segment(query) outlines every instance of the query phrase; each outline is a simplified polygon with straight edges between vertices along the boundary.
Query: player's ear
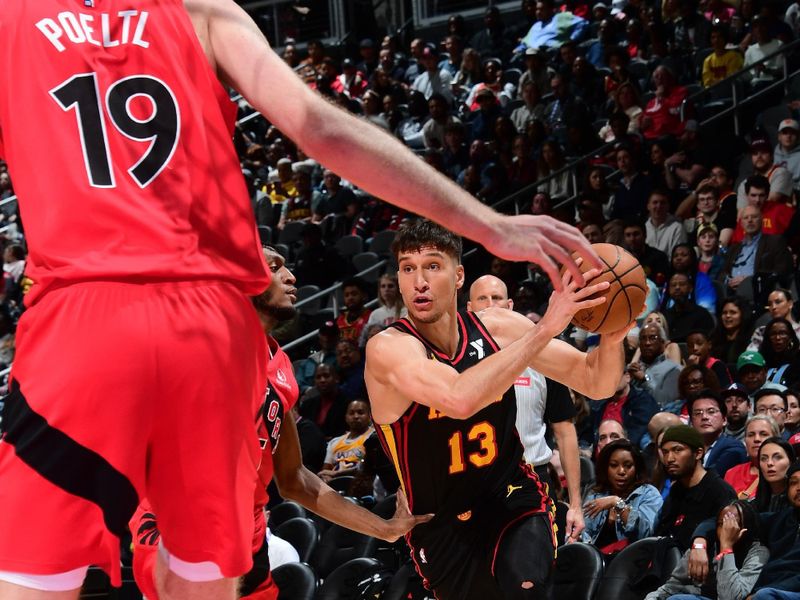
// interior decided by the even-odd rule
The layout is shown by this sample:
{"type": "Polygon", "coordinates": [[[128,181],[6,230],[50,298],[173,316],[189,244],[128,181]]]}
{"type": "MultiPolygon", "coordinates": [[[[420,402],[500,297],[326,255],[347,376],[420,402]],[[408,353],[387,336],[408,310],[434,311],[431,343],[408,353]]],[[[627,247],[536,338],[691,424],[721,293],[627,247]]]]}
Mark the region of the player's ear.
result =
{"type": "Polygon", "coordinates": [[[513,299],[508,298],[508,308],[509,310],[513,310],[514,304],[513,299]]]}
{"type": "Polygon", "coordinates": [[[467,303],[466,307],[468,311],[472,311],[471,301],[468,300],[467,303]]]}
{"type": "Polygon", "coordinates": [[[456,268],[456,289],[460,289],[463,287],[465,280],[465,273],[463,265],[459,264],[456,268]]]}

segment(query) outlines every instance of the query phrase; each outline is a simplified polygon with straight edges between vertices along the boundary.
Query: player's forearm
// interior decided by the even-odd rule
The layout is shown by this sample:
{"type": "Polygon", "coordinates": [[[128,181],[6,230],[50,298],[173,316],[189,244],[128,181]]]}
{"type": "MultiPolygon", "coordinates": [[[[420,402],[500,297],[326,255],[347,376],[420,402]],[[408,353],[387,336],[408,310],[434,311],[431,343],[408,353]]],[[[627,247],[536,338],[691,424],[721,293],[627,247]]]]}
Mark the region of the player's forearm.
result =
{"type": "Polygon", "coordinates": [[[452,231],[472,239],[483,239],[492,231],[498,216],[493,210],[482,204],[461,188],[421,160],[398,140],[381,129],[320,99],[315,110],[309,112],[306,128],[314,134],[306,137],[302,147],[308,154],[330,169],[344,177],[369,193],[409,211],[446,224],[452,231]]]}
{"type": "Polygon", "coordinates": [[[554,433],[558,447],[562,467],[566,478],[569,495],[569,503],[571,507],[581,509],[580,470],[578,443],[575,428],[572,422],[568,421],[560,422],[552,423],[554,433]]]}
{"type": "Polygon", "coordinates": [[[623,345],[621,342],[611,341],[605,336],[601,336],[600,344],[596,349],[588,353],[586,357],[586,381],[590,382],[591,393],[587,395],[592,399],[603,399],[611,397],[615,392],[625,366],[623,345]]]}
{"type": "Polygon", "coordinates": [[[279,486],[281,494],[286,498],[297,502],[312,512],[334,523],[363,534],[378,538],[384,539],[386,534],[385,521],[373,513],[345,499],[305,467],[301,467],[297,475],[289,485],[279,486]]]}

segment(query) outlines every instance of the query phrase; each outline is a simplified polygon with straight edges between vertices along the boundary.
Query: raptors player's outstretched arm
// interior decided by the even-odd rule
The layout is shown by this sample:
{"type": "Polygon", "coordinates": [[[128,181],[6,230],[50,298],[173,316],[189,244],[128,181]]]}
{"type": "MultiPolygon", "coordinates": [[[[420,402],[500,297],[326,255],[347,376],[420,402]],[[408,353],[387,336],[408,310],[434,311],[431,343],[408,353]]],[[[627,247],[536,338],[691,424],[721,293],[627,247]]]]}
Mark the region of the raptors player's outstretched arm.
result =
{"type": "Polygon", "coordinates": [[[433,515],[411,516],[402,488],[397,491],[397,507],[394,517],[390,520],[384,520],[373,513],[345,499],[326,484],[316,475],[303,466],[297,430],[294,420],[290,418],[283,423],[280,442],[273,456],[274,468],[274,477],[279,489],[281,496],[296,501],[308,509],[332,522],[360,533],[392,542],[404,535],[418,524],[429,521],[433,515]]]}
{"type": "MultiPolygon", "coordinates": [[[[381,424],[391,423],[398,419],[412,402],[428,406],[452,418],[465,419],[499,399],[527,366],[534,364],[536,355],[550,353],[549,346],[558,340],[551,339],[564,329],[577,311],[604,303],[605,297],[591,298],[595,294],[608,288],[606,281],[576,290],[568,271],[563,278],[564,292],[554,292],[552,307],[537,325],[509,310],[489,309],[502,317],[502,313],[519,317],[525,322],[525,326],[516,328],[516,337],[495,353],[460,373],[448,365],[428,358],[424,346],[412,336],[390,329],[376,335],[368,342],[365,379],[372,404],[372,415],[375,422],[381,424]]],[[[592,270],[586,274],[588,281],[596,276],[599,270],[592,270]]]]}
{"type": "Polygon", "coordinates": [[[391,135],[331,104],[308,88],[270,47],[258,28],[244,11],[231,0],[184,0],[199,37],[222,79],[242,94],[253,106],[300,146],[308,155],[370,193],[400,207],[443,224],[457,233],[480,242],[493,254],[515,261],[531,261],[539,264],[550,277],[557,289],[561,286],[557,263],[565,264],[582,284],[583,277],[570,253],[577,252],[594,266],[601,267],[599,260],[584,237],[573,227],[550,217],[529,215],[513,216],[500,215],[478,201],[416,156],[391,135]]]}

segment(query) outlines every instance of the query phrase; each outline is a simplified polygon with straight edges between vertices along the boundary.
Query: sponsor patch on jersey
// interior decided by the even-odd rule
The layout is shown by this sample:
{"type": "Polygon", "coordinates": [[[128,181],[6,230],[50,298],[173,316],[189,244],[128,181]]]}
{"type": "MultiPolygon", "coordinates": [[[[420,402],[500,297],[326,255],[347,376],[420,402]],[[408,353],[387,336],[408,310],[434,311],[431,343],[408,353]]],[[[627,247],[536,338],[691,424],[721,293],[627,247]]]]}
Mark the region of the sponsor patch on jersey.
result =
{"type": "Polygon", "coordinates": [[[531,381],[530,377],[521,377],[523,376],[516,378],[514,385],[516,386],[520,386],[529,387],[531,382],[531,381]]]}

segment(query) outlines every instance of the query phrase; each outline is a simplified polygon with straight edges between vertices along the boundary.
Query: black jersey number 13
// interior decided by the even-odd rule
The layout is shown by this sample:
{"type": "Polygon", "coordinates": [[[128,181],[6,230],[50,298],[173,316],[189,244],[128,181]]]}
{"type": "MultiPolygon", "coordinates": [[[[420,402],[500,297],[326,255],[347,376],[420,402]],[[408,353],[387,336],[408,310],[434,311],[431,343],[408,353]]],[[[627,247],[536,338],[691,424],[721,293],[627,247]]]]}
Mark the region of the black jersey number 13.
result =
{"type": "MultiPolygon", "coordinates": [[[[180,112],[174,94],[164,82],[149,75],[135,75],[118,80],[109,86],[105,94],[105,110],[110,121],[121,134],[134,141],[150,143],[146,151],[127,171],[133,179],[142,189],[150,184],[166,166],[172,157],[178,142],[180,129],[180,112]],[[131,111],[131,100],[137,97],[145,97],[153,105],[149,118],[139,119],[131,111]]],[[[85,166],[90,185],[94,187],[111,188],[116,187],[100,90],[95,72],[72,76],[48,92],[64,111],[75,110],[85,166]]]]}

